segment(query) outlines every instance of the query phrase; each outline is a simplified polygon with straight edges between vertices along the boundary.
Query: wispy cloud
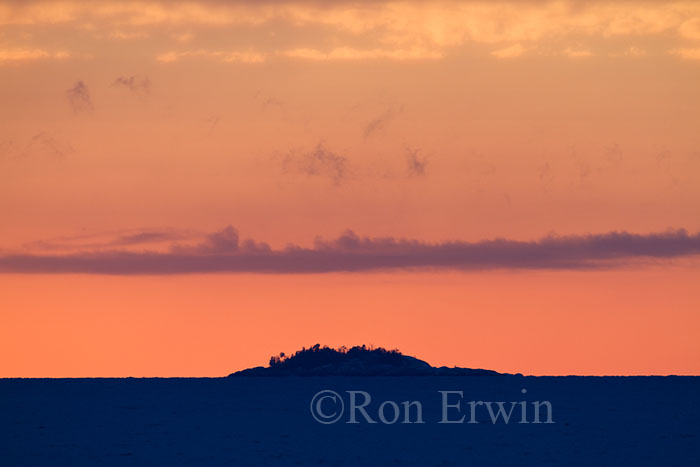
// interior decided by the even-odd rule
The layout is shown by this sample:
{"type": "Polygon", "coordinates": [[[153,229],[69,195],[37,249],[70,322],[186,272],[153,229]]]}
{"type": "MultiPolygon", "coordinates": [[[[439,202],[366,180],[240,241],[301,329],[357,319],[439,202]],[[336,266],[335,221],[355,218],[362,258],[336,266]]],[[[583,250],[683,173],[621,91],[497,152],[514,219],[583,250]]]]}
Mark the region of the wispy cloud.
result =
{"type": "Polygon", "coordinates": [[[325,51],[317,49],[303,48],[292,49],[280,52],[280,54],[289,57],[317,61],[346,61],[361,60],[384,59],[396,60],[400,61],[407,60],[438,59],[444,55],[441,51],[423,47],[401,48],[383,48],[363,49],[351,47],[338,47],[325,51]]]}
{"type": "Polygon", "coordinates": [[[50,59],[61,60],[69,57],[70,53],[66,51],[51,51],[39,48],[13,47],[15,48],[0,48],[0,65],[7,64],[29,62],[45,59],[50,59]]]}
{"type": "Polygon", "coordinates": [[[82,80],[78,80],[74,85],[65,92],[72,110],[76,113],[92,112],[94,109],[89,90],[87,86],[82,80]]]}
{"type": "Polygon", "coordinates": [[[696,40],[700,41],[700,17],[696,16],[686,20],[680,25],[678,29],[681,36],[687,39],[696,40]]]}
{"type": "Polygon", "coordinates": [[[50,251],[64,253],[79,250],[103,250],[107,249],[150,246],[152,248],[159,245],[165,245],[165,249],[172,247],[172,243],[184,240],[190,240],[198,236],[195,232],[171,229],[135,229],[129,230],[110,231],[70,236],[62,236],[43,240],[28,242],[23,245],[24,249],[30,251],[50,251]]]}
{"type": "Polygon", "coordinates": [[[520,44],[514,44],[492,51],[490,54],[498,58],[512,58],[521,56],[527,49],[520,44]]]}
{"type": "Polygon", "coordinates": [[[40,131],[25,139],[18,139],[0,140],[0,163],[4,160],[12,162],[18,162],[24,160],[38,158],[46,160],[59,160],[63,159],[75,151],[69,142],[59,138],[46,131],[40,131]]]}
{"type": "Polygon", "coordinates": [[[365,126],[363,131],[363,135],[365,139],[369,138],[385,129],[389,122],[394,118],[396,114],[402,111],[402,106],[397,109],[393,107],[389,107],[388,109],[379,115],[368,122],[365,126]]]}
{"type": "Polygon", "coordinates": [[[116,30],[112,32],[108,36],[115,39],[124,40],[144,39],[149,37],[148,33],[144,31],[132,31],[116,30]]]}
{"type": "Polygon", "coordinates": [[[292,152],[285,157],[282,164],[284,173],[300,173],[311,176],[319,176],[328,177],[336,184],[340,183],[347,175],[348,167],[349,163],[346,157],[339,154],[328,149],[322,141],[312,151],[292,152]]]}
{"type": "Polygon", "coordinates": [[[673,55],[676,55],[684,59],[689,60],[700,60],[700,47],[695,48],[680,48],[672,49],[669,53],[673,55]]]}
{"type": "Polygon", "coordinates": [[[12,48],[10,49],[0,49],[0,63],[6,62],[34,60],[49,57],[50,53],[46,50],[34,48],[12,48]]]}
{"type": "Polygon", "coordinates": [[[593,55],[593,54],[590,50],[583,48],[579,48],[567,47],[563,52],[564,55],[570,57],[589,57],[593,55]]]}
{"type": "Polygon", "coordinates": [[[197,57],[212,58],[222,62],[229,63],[237,62],[242,63],[264,63],[267,57],[262,53],[251,51],[233,51],[211,50],[199,49],[200,50],[171,51],[157,55],[156,60],[163,63],[171,63],[179,61],[184,58],[197,57]]]}
{"type": "Polygon", "coordinates": [[[68,143],[52,136],[51,134],[41,131],[32,136],[27,145],[25,152],[27,154],[41,154],[51,156],[49,157],[63,158],[67,155],[73,153],[73,147],[68,143]]]}
{"type": "Polygon", "coordinates": [[[614,267],[645,259],[670,259],[700,255],[700,234],[689,234],[684,230],[647,234],[620,232],[580,236],[546,237],[536,241],[523,241],[500,239],[471,242],[458,241],[434,243],[388,237],[384,238],[361,237],[348,230],[332,241],[317,238],[312,249],[293,245],[281,250],[272,250],[266,244],[248,240],[240,242],[237,230],[230,226],[204,237],[201,242],[189,245],[173,245],[168,252],[111,250],[107,251],[88,251],[62,255],[6,254],[0,256],[0,273],[45,273],[136,274],[176,274],[226,272],[233,273],[272,273],[291,274],[341,272],[361,272],[392,269],[406,270],[419,269],[459,270],[520,269],[568,269],[581,270],[614,267]]]}
{"type": "Polygon", "coordinates": [[[413,176],[425,176],[426,172],[427,162],[427,157],[421,157],[418,149],[414,149],[408,148],[406,152],[407,169],[409,174],[413,176]]]}
{"type": "Polygon", "coordinates": [[[146,77],[140,77],[132,75],[130,76],[120,76],[116,78],[112,85],[112,86],[120,88],[124,88],[138,95],[150,94],[151,84],[150,80],[146,77]]]}

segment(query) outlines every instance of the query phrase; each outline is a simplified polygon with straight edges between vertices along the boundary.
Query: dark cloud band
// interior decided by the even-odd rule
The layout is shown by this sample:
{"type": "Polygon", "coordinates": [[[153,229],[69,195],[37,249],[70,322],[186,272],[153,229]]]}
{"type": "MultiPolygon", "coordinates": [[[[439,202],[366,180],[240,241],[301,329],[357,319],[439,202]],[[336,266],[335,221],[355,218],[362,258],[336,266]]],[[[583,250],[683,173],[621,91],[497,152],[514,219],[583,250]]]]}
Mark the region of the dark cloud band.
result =
{"type": "Polygon", "coordinates": [[[74,273],[130,275],[141,274],[176,274],[221,272],[240,273],[275,273],[288,274],[301,273],[355,272],[406,269],[469,270],[508,269],[591,269],[620,266],[642,258],[670,259],[700,254],[700,234],[692,235],[683,230],[649,234],[611,233],[580,236],[548,237],[530,242],[501,239],[472,242],[427,243],[414,240],[360,237],[349,231],[330,241],[317,239],[313,248],[291,246],[281,250],[273,250],[266,244],[249,240],[239,241],[238,232],[230,226],[207,236],[201,243],[190,245],[174,245],[166,252],[137,252],[120,250],[92,251],[59,255],[7,254],[0,256],[0,273],[74,273]]]}

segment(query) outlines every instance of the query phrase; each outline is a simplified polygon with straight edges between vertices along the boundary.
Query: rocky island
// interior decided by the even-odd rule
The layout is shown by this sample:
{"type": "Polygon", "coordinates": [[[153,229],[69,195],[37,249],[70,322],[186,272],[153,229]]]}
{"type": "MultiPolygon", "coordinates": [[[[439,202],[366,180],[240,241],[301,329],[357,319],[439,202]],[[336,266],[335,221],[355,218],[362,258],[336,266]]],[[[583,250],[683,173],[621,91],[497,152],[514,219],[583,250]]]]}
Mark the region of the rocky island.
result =
{"type": "Polygon", "coordinates": [[[270,358],[268,367],[258,366],[233,373],[228,377],[267,376],[475,376],[498,375],[501,373],[490,370],[453,367],[434,367],[422,360],[402,354],[399,350],[388,350],[381,347],[375,348],[363,345],[350,348],[342,347],[337,349],[317,344],[307,348],[303,348],[290,356],[281,353],[270,358]]]}

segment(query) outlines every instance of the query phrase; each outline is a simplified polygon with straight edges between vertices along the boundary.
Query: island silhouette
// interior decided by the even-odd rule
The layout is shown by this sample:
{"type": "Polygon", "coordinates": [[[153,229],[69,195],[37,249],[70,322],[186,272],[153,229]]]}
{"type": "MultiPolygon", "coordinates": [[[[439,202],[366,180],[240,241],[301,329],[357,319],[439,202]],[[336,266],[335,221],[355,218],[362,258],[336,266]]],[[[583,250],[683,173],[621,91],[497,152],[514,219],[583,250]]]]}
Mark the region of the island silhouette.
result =
{"type": "Polygon", "coordinates": [[[229,377],[270,376],[482,376],[503,374],[491,370],[454,367],[434,367],[422,360],[403,354],[397,349],[388,350],[381,347],[355,346],[348,349],[344,346],[337,349],[316,344],[308,348],[304,347],[290,356],[281,353],[271,357],[267,367],[260,366],[246,369],[230,374],[229,377]]]}

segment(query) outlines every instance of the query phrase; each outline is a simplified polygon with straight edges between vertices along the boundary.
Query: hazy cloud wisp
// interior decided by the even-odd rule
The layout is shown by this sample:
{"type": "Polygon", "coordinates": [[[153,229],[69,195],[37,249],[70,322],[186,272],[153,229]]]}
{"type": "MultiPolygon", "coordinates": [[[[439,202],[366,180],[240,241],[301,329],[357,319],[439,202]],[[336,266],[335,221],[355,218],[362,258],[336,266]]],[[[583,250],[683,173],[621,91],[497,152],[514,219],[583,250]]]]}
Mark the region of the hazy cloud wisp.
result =
{"type": "Polygon", "coordinates": [[[94,109],[89,90],[86,84],[82,80],[78,80],[75,85],[65,92],[71,107],[75,113],[91,113],[94,109]]]}

